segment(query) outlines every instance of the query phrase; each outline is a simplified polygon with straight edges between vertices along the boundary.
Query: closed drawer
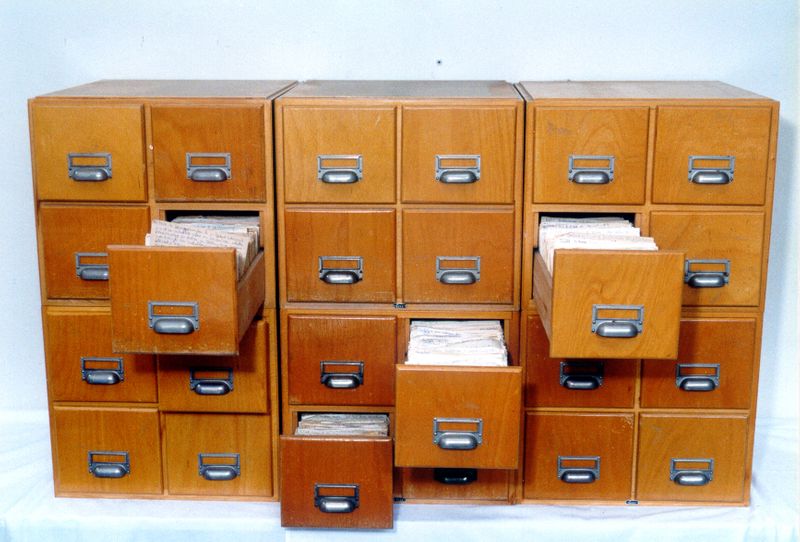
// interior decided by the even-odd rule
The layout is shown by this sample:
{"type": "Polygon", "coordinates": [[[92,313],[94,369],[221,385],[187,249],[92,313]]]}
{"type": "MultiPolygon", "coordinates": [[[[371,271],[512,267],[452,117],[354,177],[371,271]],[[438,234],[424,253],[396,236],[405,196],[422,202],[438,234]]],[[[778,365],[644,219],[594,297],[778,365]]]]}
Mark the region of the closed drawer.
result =
{"type": "Polygon", "coordinates": [[[524,498],[547,500],[581,500],[624,501],[629,499],[631,494],[631,464],[633,457],[633,430],[634,418],[632,414],[606,414],[539,413],[526,415],[526,453],[524,471],[524,498]]]}
{"type": "Polygon", "coordinates": [[[764,204],[765,192],[771,124],[771,109],[767,107],[678,107],[662,106],[657,109],[656,138],[653,179],[653,201],[660,203],[723,204],[764,204]]]}
{"type": "Polygon", "coordinates": [[[748,419],[746,415],[705,416],[687,416],[651,414],[640,414],[637,480],[637,499],[644,501],[717,502],[742,502],[744,498],[746,475],[745,468],[748,428],[748,419]]]}
{"type": "Polygon", "coordinates": [[[265,321],[256,321],[252,325],[239,344],[239,356],[158,356],[158,384],[161,410],[168,411],[268,413],[267,390],[269,386],[267,367],[269,358],[268,325],[265,321]]]}
{"type": "Polygon", "coordinates": [[[649,112],[647,107],[611,108],[551,108],[537,107],[535,111],[533,163],[533,197],[535,203],[586,203],[635,204],[644,202],[649,112]]]}
{"type": "Polygon", "coordinates": [[[713,213],[654,212],[651,216],[650,231],[660,248],[678,250],[686,253],[684,273],[683,305],[738,306],[758,306],[761,300],[764,218],[763,213],[713,213]]]}
{"type": "Polygon", "coordinates": [[[267,177],[264,137],[270,137],[271,130],[264,125],[264,109],[262,105],[244,106],[155,106],[151,108],[153,148],[153,159],[156,199],[170,201],[265,201],[267,177]]]}
{"type": "Polygon", "coordinates": [[[404,202],[481,203],[513,203],[514,193],[517,107],[512,106],[486,107],[453,106],[449,107],[403,107],[402,172],[402,196],[404,202]]]}
{"type": "Polygon", "coordinates": [[[677,353],[684,255],[679,252],[651,251],[555,250],[553,277],[546,268],[541,255],[537,252],[534,259],[534,299],[550,341],[550,356],[556,358],[639,358],[643,357],[675,359],[677,353]]]}
{"type": "Polygon", "coordinates": [[[63,299],[100,299],[109,297],[107,246],[111,244],[141,243],[149,229],[149,210],[145,207],[82,207],[42,205],[39,212],[39,226],[41,234],[41,252],[44,269],[45,290],[48,298],[63,299]]]}
{"type": "Polygon", "coordinates": [[[405,302],[418,303],[513,303],[514,235],[514,211],[471,211],[449,212],[421,210],[406,210],[403,215],[403,298],[405,302]]]}
{"type": "Polygon", "coordinates": [[[270,416],[252,415],[205,414],[166,414],[165,419],[166,459],[166,476],[168,492],[173,495],[238,496],[272,496],[271,425],[270,416]]]}
{"type": "Polygon", "coordinates": [[[465,468],[401,468],[402,494],[405,499],[438,501],[442,500],[487,501],[509,501],[509,478],[513,472],[501,470],[465,468]]]}
{"type": "Polygon", "coordinates": [[[289,315],[288,320],[288,352],[289,404],[328,405],[394,405],[394,369],[396,354],[396,320],[392,317],[379,317],[327,315],[323,316],[289,315]]]}
{"type": "Polygon", "coordinates": [[[263,253],[259,254],[238,281],[235,249],[221,248],[115,246],[109,248],[109,262],[112,275],[111,294],[113,348],[115,352],[238,354],[240,341],[264,301],[265,269],[263,253]]]}
{"type": "Polygon", "coordinates": [[[679,352],[677,361],[659,360],[644,360],[643,365],[641,399],[642,406],[648,408],[729,408],[748,409],[751,405],[753,371],[756,343],[756,319],[710,318],[706,319],[684,319],[681,324],[679,352]]]}
{"type": "Polygon", "coordinates": [[[106,309],[59,307],[46,307],[44,317],[47,370],[51,401],[84,401],[157,402],[155,362],[153,356],[114,354],[111,347],[111,313],[106,309]]]}
{"type": "Polygon", "coordinates": [[[395,212],[391,210],[311,211],[290,210],[285,212],[286,262],[286,293],[288,301],[373,302],[395,302],[395,212]]]}
{"type": "Polygon", "coordinates": [[[33,103],[30,107],[33,161],[38,200],[85,201],[145,201],[146,195],[144,136],[142,106],[138,104],[96,105],[48,105],[33,103]]]}
{"type": "Polygon", "coordinates": [[[549,342],[539,315],[528,316],[526,327],[526,357],[525,404],[529,407],[590,407],[629,408],[633,406],[634,391],[638,361],[626,359],[580,359],[552,358],[548,355],[549,342]]]}
{"type": "Polygon", "coordinates": [[[348,106],[344,107],[286,107],[282,108],[284,198],[286,202],[379,203],[390,203],[395,201],[396,112],[393,106],[369,107],[348,106]]]}
{"type": "Polygon", "coordinates": [[[392,440],[388,437],[307,437],[281,436],[281,525],[286,527],[391,528],[393,524],[393,503],[392,440]]]}
{"type": "Polygon", "coordinates": [[[395,465],[405,467],[460,467],[506,469],[517,468],[518,460],[520,419],[521,367],[443,367],[412,365],[398,365],[396,376],[396,428],[395,465]]]}
{"type": "Polygon", "coordinates": [[[79,493],[134,494],[162,494],[161,469],[161,450],[157,409],[103,408],[75,408],[54,406],[52,410],[54,439],[54,471],[56,495],[79,493]]]}

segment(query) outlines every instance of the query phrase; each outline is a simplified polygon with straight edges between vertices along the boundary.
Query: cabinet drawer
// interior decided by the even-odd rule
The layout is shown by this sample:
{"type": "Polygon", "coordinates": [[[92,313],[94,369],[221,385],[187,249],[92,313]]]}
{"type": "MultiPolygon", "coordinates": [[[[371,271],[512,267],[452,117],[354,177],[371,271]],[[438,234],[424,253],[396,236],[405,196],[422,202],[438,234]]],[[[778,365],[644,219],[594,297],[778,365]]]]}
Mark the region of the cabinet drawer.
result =
{"type": "Polygon", "coordinates": [[[243,106],[155,106],[151,108],[153,140],[153,159],[156,199],[170,201],[266,201],[266,178],[264,137],[271,137],[269,128],[265,134],[263,106],[259,105],[243,106]]]}
{"type": "Polygon", "coordinates": [[[114,278],[111,282],[111,305],[113,316],[113,348],[115,352],[232,354],[238,354],[240,341],[264,301],[265,275],[263,252],[259,254],[238,281],[235,249],[221,248],[115,246],[109,248],[109,262],[114,278]]]}
{"type": "Polygon", "coordinates": [[[405,302],[418,303],[513,303],[514,233],[514,211],[471,211],[445,212],[422,210],[407,211],[403,214],[403,298],[405,302]]]}
{"type": "Polygon", "coordinates": [[[345,317],[338,315],[317,316],[291,315],[288,319],[288,352],[289,404],[362,405],[394,405],[394,369],[396,354],[396,320],[392,317],[345,317]]]}
{"type": "Polygon", "coordinates": [[[512,472],[504,470],[464,468],[401,468],[402,492],[403,498],[408,499],[437,501],[441,500],[494,501],[509,501],[509,479],[512,472]]]}
{"type": "Polygon", "coordinates": [[[675,107],[663,106],[657,108],[657,118],[653,181],[653,201],[659,203],[727,204],[764,204],[771,122],[771,110],[767,107],[675,107]]]}
{"type": "Polygon", "coordinates": [[[44,315],[47,372],[51,401],[86,401],[157,402],[155,362],[153,356],[113,354],[111,347],[111,313],[106,309],[46,307],[44,315]]]}
{"type": "Polygon", "coordinates": [[[162,494],[161,469],[161,451],[157,409],[102,408],[75,408],[54,406],[52,410],[55,460],[54,472],[56,494],[83,493],[134,494],[162,494]]]}
{"type": "Polygon", "coordinates": [[[629,408],[633,406],[634,390],[638,361],[629,359],[578,359],[552,358],[548,355],[549,342],[539,315],[528,316],[526,327],[526,366],[525,399],[527,407],[590,407],[629,408]]]}
{"type": "Polygon", "coordinates": [[[644,360],[643,365],[641,399],[643,408],[731,408],[750,409],[756,339],[756,319],[721,319],[686,319],[681,322],[679,353],[677,361],[661,360],[644,360]]]}
{"type": "Polygon", "coordinates": [[[286,262],[286,294],[289,301],[372,302],[395,302],[395,212],[390,210],[358,211],[308,211],[290,210],[285,212],[286,262]]]}
{"type": "Polygon", "coordinates": [[[748,428],[747,415],[730,415],[713,417],[642,414],[640,418],[637,478],[637,499],[652,501],[702,502],[707,501],[740,502],[744,499],[745,468],[748,428]]]}
{"type": "Polygon", "coordinates": [[[535,111],[535,129],[533,159],[533,195],[535,203],[570,203],[635,204],[644,202],[648,132],[648,107],[616,108],[548,108],[538,107],[535,111]]]}
{"type": "Polygon", "coordinates": [[[267,368],[269,356],[268,325],[265,321],[256,321],[252,325],[239,344],[239,356],[158,356],[158,384],[161,410],[168,411],[268,413],[267,389],[269,385],[267,368]]]}
{"type": "Polygon", "coordinates": [[[30,107],[33,161],[38,200],[87,201],[145,201],[146,195],[144,136],[142,106],[138,104],[98,105],[46,105],[35,103],[30,107]]]}
{"type": "Polygon", "coordinates": [[[631,497],[631,464],[633,452],[633,429],[634,419],[632,414],[540,414],[527,414],[526,421],[526,452],[524,472],[524,495],[525,499],[625,501],[631,497]]]}
{"type": "Polygon", "coordinates": [[[554,260],[554,273],[551,277],[540,254],[536,252],[534,260],[534,299],[550,341],[550,357],[559,357],[638,358],[645,357],[675,359],[677,353],[684,254],[677,252],[655,251],[556,250],[554,260]]]}
{"type": "Polygon", "coordinates": [[[281,524],[285,527],[390,528],[393,524],[392,439],[387,437],[307,437],[281,436],[281,524]]]}
{"type": "Polygon", "coordinates": [[[283,156],[284,198],[286,202],[390,203],[395,201],[396,114],[394,107],[365,107],[350,106],[346,107],[283,107],[283,156]]]}
{"type": "Polygon", "coordinates": [[[508,469],[516,468],[518,463],[520,417],[521,367],[444,367],[409,365],[397,365],[396,382],[396,432],[395,465],[406,467],[458,467],[508,469]]]}
{"type": "Polygon", "coordinates": [[[512,203],[514,196],[517,109],[513,106],[487,107],[452,106],[448,107],[403,107],[402,171],[402,196],[404,202],[481,203],[512,203]]]}
{"type": "Polygon", "coordinates": [[[98,299],[109,297],[107,245],[114,244],[141,243],[149,229],[149,210],[145,207],[83,207],[42,205],[39,212],[39,226],[41,237],[41,255],[44,268],[45,289],[48,298],[98,299]]]}
{"type": "Polygon", "coordinates": [[[651,216],[650,231],[660,248],[678,250],[686,253],[684,273],[683,301],[685,305],[738,306],[759,306],[761,299],[764,217],[763,213],[712,213],[654,212],[651,216]]]}
{"type": "Polygon", "coordinates": [[[270,496],[272,492],[271,425],[269,416],[252,415],[204,414],[166,414],[165,419],[166,459],[166,476],[168,492],[173,495],[243,496],[270,496]]]}

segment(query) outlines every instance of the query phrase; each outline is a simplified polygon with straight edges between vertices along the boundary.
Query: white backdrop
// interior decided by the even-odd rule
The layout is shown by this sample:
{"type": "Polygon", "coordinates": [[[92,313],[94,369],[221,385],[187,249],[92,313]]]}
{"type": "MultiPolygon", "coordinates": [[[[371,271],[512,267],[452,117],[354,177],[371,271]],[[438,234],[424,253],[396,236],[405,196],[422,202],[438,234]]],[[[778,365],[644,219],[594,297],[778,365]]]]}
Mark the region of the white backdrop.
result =
{"type": "Polygon", "coordinates": [[[140,0],[135,2],[0,0],[0,235],[2,250],[0,267],[0,409],[46,409],[46,398],[26,104],[28,97],[103,78],[398,79],[612,80],[649,79],[718,79],[781,101],[781,122],[759,399],[759,417],[797,417],[797,283],[799,172],[797,147],[798,93],[797,4],[792,0],[640,0],[579,0],[439,1],[238,1],[140,0]]]}

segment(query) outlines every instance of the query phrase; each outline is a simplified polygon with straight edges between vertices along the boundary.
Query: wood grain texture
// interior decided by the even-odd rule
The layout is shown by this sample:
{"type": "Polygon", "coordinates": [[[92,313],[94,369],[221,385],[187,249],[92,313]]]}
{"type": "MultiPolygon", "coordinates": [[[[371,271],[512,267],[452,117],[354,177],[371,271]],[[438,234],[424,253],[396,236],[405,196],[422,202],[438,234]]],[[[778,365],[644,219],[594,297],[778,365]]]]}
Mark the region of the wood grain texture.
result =
{"type": "Polygon", "coordinates": [[[462,485],[445,484],[436,480],[434,476],[434,469],[424,468],[399,468],[402,487],[402,495],[404,499],[426,501],[494,501],[505,502],[509,500],[509,480],[513,471],[488,469],[478,469],[476,481],[462,485]]]}
{"type": "Polygon", "coordinates": [[[719,81],[542,81],[518,83],[530,99],[537,100],[574,99],[585,100],[605,99],[629,101],[634,100],[693,100],[754,99],[767,100],[764,97],[719,81]]]}
{"type": "Polygon", "coordinates": [[[417,81],[405,80],[385,81],[371,80],[367,81],[349,80],[308,80],[298,85],[285,95],[284,100],[299,98],[393,98],[400,99],[477,98],[520,99],[512,84],[502,81],[417,81]]]}
{"type": "Polygon", "coordinates": [[[46,97],[105,97],[176,98],[272,98],[292,86],[295,82],[287,80],[140,80],[101,80],[47,94],[46,97]]]}

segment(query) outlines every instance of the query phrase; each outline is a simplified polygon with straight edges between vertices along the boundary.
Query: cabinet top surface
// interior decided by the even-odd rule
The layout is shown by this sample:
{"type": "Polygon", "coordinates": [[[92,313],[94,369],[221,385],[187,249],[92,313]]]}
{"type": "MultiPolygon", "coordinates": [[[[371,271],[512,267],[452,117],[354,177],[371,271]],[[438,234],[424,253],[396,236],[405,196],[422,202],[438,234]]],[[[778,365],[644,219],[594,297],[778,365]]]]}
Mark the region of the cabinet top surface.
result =
{"type": "Polygon", "coordinates": [[[87,97],[91,98],[118,97],[167,98],[173,97],[188,98],[225,98],[229,97],[252,98],[271,98],[292,85],[293,81],[285,80],[127,80],[102,80],[43,95],[45,97],[87,97]]]}
{"type": "Polygon", "coordinates": [[[717,81],[557,81],[535,82],[526,81],[519,84],[529,99],[641,99],[646,100],[671,99],[704,100],[727,99],[757,99],[764,100],[769,98],[717,81]]]}
{"type": "Polygon", "coordinates": [[[306,81],[301,83],[285,95],[288,98],[378,98],[417,99],[458,98],[521,99],[512,84],[502,81],[352,81],[338,80],[336,81],[306,81]]]}

